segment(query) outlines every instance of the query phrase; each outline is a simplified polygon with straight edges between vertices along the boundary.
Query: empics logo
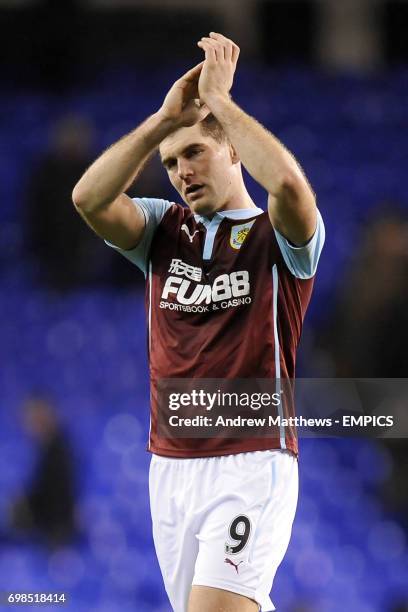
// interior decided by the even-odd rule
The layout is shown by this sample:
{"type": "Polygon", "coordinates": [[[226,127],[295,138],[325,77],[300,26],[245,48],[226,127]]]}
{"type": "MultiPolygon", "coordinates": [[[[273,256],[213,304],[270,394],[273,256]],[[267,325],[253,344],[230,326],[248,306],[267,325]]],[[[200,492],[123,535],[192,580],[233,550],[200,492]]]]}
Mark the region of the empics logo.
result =
{"type": "Polygon", "coordinates": [[[230,244],[234,249],[239,250],[244,242],[251,228],[255,221],[256,220],[252,220],[252,221],[244,224],[236,225],[231,228],[230,244]]]}

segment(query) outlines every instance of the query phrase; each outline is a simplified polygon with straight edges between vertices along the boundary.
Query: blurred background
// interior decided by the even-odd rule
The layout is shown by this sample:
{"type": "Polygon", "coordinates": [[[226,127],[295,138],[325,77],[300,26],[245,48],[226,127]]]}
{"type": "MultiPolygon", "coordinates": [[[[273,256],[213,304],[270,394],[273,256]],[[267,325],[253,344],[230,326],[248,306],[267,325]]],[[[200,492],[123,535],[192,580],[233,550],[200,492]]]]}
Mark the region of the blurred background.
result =
{"type": "MultiPolygon", "coordinates": [[[[408,156],[408,2],[391,0],[199,0],[0,0],[0,465],[0,591],[66,592],[69,608],[78,612],[170,612],[152,544],[147,485],[149,456],[145,449],[149,422],[148,389],[142,273],[109,249],[84,225],[71,204],[71,189],[89,163],[105,148],[157,109],[175,78],[202,58],[196,41],[211,30],[220,31],[240,44],[241,56],[233,92],[236,102],[266,125],[296,154],[313,186],[326,224],[327,237],[301,344],[298,375],[314,377],[407,377],[408,368],[408,194],[406,184],[408,156]]],[[[273,598],[279,612],[408,612],[408,473],[406,440],[301,440],[301,495],[290,548],[275,581],[273,598]]],[[[155,158],[130,194],[177,198],[155,158]]],[[[249,179],[250,190],[258,205],[265,208],[267,195],[249,179]]]]}

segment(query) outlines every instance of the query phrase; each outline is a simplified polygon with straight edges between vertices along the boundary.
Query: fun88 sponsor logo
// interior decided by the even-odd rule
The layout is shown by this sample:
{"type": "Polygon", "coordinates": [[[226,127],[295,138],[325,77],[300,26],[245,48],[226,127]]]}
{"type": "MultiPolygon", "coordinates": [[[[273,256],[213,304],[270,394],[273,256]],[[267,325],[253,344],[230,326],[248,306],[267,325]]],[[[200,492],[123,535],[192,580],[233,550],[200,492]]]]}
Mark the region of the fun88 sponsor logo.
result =
{"type": "MultiPolygon", "coordinates": [[[[206,284],[195,284],[190,280],[183,279],[178,276],[169,276],[165,283],[161,297],[160,308],[166,308],[164,301],[168,300],[170,295],[174,295],[177,302],[182,305],[186,306],[197,305],[208,305],[212,303],[222,302],[221,307],[237,306],[246,303],[250,303],[250,298],[237,300],[233,298],[242,298],[249,296],[250,290],[249,276],[248,271],[243,270],[225,274],[219,275],[214,281],[212,285],[206,284]],[[228,301],[232,301],[230,305],[228,301]]],[[[207,311],[206,307],[203,311],[207,311]]]]}

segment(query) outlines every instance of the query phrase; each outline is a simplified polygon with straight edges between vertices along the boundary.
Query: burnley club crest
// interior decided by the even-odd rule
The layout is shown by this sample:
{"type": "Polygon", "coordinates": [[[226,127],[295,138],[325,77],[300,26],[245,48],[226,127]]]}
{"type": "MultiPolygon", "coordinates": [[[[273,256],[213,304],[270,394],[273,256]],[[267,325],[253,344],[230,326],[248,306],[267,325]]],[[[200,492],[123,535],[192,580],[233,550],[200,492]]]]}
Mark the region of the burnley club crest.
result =
{"type": "Polygon", "coordinates": [[[246,238],[251,228],[255,221],[255,220],[250,221],[250,222],[238,225],[233,226],[231,229],[230,241],[230,245],[236,250],[240,249],[246,238]]]}

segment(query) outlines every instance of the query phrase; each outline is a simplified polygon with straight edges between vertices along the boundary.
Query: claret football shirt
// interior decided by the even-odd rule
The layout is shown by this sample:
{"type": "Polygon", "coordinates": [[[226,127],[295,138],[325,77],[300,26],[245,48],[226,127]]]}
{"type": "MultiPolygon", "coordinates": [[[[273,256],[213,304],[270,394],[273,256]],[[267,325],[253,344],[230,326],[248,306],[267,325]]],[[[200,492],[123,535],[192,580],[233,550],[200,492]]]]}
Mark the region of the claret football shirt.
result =
{"type": "Polygon", "coordinates": [[[227,437],[198,438],[160,437],[158,429],[158,384],[161,379],[179,378],[190,379],[268,379],[295,378],[296,351],[300,338],[304,316],[311,296],[315,274],[325,235],[324,225],[319,212],[316,231],[306,246],[294,247],[271,225],[268,214],[258,207],[217,212],[210,218],[193,214],[189,208],[160,199],[137,198],[132,201],[144,212],[146,224],[143,238],[135,249],[126,251],[111,245],[143,271],[146,277],[146,308],[148,327],[148,343],[151,385],[151,422],[148,447],[151,452],[168,457],[201,457],[280,448],[297,453],[297,440],[293,429],[281,427],[273,437],[248,437],[240,439],[227,437]]]}

